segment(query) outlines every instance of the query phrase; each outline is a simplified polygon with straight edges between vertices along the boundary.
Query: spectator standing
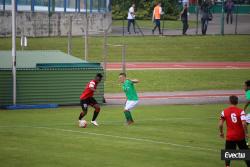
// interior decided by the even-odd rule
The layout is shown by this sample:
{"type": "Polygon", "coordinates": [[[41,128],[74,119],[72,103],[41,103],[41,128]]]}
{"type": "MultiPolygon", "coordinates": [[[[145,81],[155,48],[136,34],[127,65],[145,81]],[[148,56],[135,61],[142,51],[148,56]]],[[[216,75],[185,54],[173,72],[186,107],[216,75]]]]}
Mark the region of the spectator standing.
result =
{"type": "Polygon", "coordinates": [[[234,2],[231,0],[227,0],[226,4],[225,5],[225,12],[227,13],[226,20],[227,24],[229,23],[229,19],[230,17],[230,22],[232,25],[233,21],[233,16],[234,2]]]}
{"type": "Polygon", "coordinates": [[[131,4],[133,5],[129,8],[127,20],[128,20],[128,27],[127,25],[128,34],[132,34],[130,32],[130,27],[132,23],[133,27],[134,33],[136,33],[135,28],[135,4],[131,4]]]}
{"type": "Polygon", "coordinates": [[[165,14],[164,13],[162,10],[161,3],[157,3],[157,4],[154,8],[152,19],[153,23],[154,21],[155,26],[152,31],[152,33],[153,35],[155,30],[158,26],[159,34],[162,34],[161,29],[161,22],[160,24],[161,15],[165,14]]]}
{"type": "Polygon", "coordinates": [[[181,20],[183,24],[183,29],[182,34],[185,35],[186,35],[186,32],[189,26],[188,23],[188,6],[189,5],[185,4],[181,13],[181,20]]]}
{"type": "Polygon", "coordinates": [[[208,27],[208,23],[211,18],[210,19],[211,11],[210,13],[211,3],[208,1],[210,0],[206,0],[202,3],[201,8],[201,15],[202,13],[201,21],[201,25],[202,35],[206,35],[207,27],[208,27]]]}

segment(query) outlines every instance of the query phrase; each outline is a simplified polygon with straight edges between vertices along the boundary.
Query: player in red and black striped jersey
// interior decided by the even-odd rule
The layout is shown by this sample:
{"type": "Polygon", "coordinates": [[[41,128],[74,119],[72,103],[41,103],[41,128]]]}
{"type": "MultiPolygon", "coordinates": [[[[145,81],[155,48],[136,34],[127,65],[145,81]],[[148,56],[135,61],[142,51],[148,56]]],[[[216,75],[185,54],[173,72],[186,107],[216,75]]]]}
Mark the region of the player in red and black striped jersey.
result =
{"type": "MultiPolygon", "coordinates": [[[[220,138],[224,138],[223,126],[224,122],[226,122],[227,128],[226,141],[225,145],[225,149],[232,150],[236,150],[236,146],[238,146],[240,150],[241,149],[248,149],[248,147],[246,143],[246,139],[248,138],[248,132],[245,112],[241,109],[237,107],[238,101],[238,97],[236,96],[230,96],[229,99],[231,106],[227,108],[222,111],[219,123],[220,138]]],[[[226,160],[225,163],[226,167],[230,167],[230,161],[226,160]]],[[[250,167],[250,161],[246,161],[247,166],[250,167]]]]}
{"type": "Polygon", "coordinates": [[[103,74],[98,73],[95,77],[95,79],[90,81],[86,86],[84,91],[83,92],[80,97],[80,103],[82,108],[82,112],[81,112],[79,117],[79,121],[85,116],[87,115],[88,110],[88,106],[92,106],[95,110],[93,114],[93,117],[91,123],[95,125],[96,126],[98,126],[98,122],[97,124],[96,119],[100,111],[100,107],[99,105],[93,96],[94,96],[94,92],[96,91],[98,85],[101,81],[103,76],[101,75],[103,74]]]}

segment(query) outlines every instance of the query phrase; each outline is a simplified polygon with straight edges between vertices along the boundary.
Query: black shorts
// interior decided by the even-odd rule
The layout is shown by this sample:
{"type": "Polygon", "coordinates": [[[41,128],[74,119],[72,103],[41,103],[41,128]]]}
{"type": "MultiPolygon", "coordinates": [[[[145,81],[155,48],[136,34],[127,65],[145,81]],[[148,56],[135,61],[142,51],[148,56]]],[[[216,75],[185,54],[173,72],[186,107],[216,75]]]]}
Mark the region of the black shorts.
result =
{"type": "Polygon", "coordinates": [[[81,106],[83,111],[87,112],[88,108],[89,105],[93,107],[95,105],[99,103],[94,99],[96,98],[91,97],[86,99],[82,99],[80,100],[80,104],[81,106]]]}
{"type": "Polygon", "coordinates": [[[248,147],[246,143],[246,142],[245,138],[244,140],[236,141],[229,141],[227,140],[225,144],[225,149],[236,150],[236,146],[238,146],[239,149],[248,149],[248,147]]]}

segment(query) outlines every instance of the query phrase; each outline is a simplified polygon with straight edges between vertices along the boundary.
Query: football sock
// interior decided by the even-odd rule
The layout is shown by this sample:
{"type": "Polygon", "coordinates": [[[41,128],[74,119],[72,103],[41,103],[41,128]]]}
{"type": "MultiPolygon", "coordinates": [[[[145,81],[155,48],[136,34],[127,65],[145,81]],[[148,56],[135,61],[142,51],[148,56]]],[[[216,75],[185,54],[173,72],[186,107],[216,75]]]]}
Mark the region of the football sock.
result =
{"type": "Polygon", "coordinates": [[[131,115],[130,111],[124,111],[124,115],[125,115],[127,121],[133,121],[132,115],[131,115]]]}
{"type": "Polygon", "coordinates": [[[128,111],[124,111],[124,114],[127,121],[129,120],[129,115],[128,111]]]}
{"type": "Polygon", "coordinates": [[[130,121],[134,122],[132,121],[134,121],[130,112],[129,111],[130,115],[130,121]]]}
{"type": "Polygon", "coordinates": [[[99,113],[100,112],[94,111],[92,121],[95,121],[99,113]]]}
{"type": "Polygon", "coordinates": [[[79,116],[79,120],[81,120],[85,115],[84,111],[83,113],[82,111],[79,116]]]}

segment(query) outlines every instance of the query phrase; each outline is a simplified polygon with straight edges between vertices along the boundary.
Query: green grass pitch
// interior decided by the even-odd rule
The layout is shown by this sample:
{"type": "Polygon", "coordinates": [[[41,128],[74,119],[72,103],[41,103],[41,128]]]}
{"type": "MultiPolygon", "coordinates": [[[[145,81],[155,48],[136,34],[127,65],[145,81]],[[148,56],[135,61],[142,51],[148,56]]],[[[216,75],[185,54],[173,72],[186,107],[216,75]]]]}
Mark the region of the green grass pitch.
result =
{"type": "MultiPolygon", "coordinates": [[[[230,69],[226,70],[220,70],[153,70],[132,71],[127,71],[128,77],[140,79],[140,83],[136,85],[136,89],[140,92],[170,91],[182,91],[205,90],[236,90],[243,89],[243,85],[244,81],[249,79],[249,75],[250,71],[249,69],[240,69],[234,70],[230,69]]],[[[105,82],[105,92],[122,92],[121,87],[118,80],[119,71],[108,71],[107,75],[107,79],[105,82]]]]}
{"type": "MultiPolygon", "coordinates": [[[[124,118],[122,112],[122,106],[103,106],[99,119],[100,127],[94,127],[90,125],[85,129],[78,128],[76,125],[77,117],[80,111],[80,107],[67,107],[55,109],[37,110],[20,110],[12,111],[0,110],[0,158],[1,166],[8,167],[18,166],[19,167],[42,167],[46,166],[61,167],[75,166],[98,167],[125,167],[129,166],[134,167],[214,167],[223,166],[224,162],[220,160],[220,150],[224,145],[224,141],[219,138],[217,127],[218,118],[222,109],[227,106],[223,105],[170,105],[166,106],[139,106],[133,113],[136,123],[129,127],[124,125],[124,118]]],[[[236,161],[232,165],[239,167],[245,166],[244,162],[236,161]]],[[[93,112],[89,111],[86,120],[90,121],[93,112]]]]}
{"type": "MultiPolygon", "coordinates": [[[[156,36],[138,37],[108,37],[108,44],[127,44],[126,55],[126,60],[130,62],[181,62],[218,61],[250,61],[250,49],[249,45],[250,41],[250,35],[229,35],[225,36],[172,36],[160,37],[156,36]]],[[[67,37],[33,38],[32,37],[28,39],[28,47],[24,50],[60,50],[67,53],[67,37]]],[[[98,62],[103,61],[103,37],[89,37],[89,53],[88,60],[91,61],[98,62]]],[[[72,55],[84,59],[84,39],[81,37],[74,37],[72,40],[72,55]]],[[[121,62],[121,48],[115,48],[109,47],[108,52],[108,62],[121,62]]],[[[0,50],[11,50],[11,38],[0,38],[0,50]]],[[[17,49],[21,51],[20,44],[20,39],[17,39],[17,49]]]]}

